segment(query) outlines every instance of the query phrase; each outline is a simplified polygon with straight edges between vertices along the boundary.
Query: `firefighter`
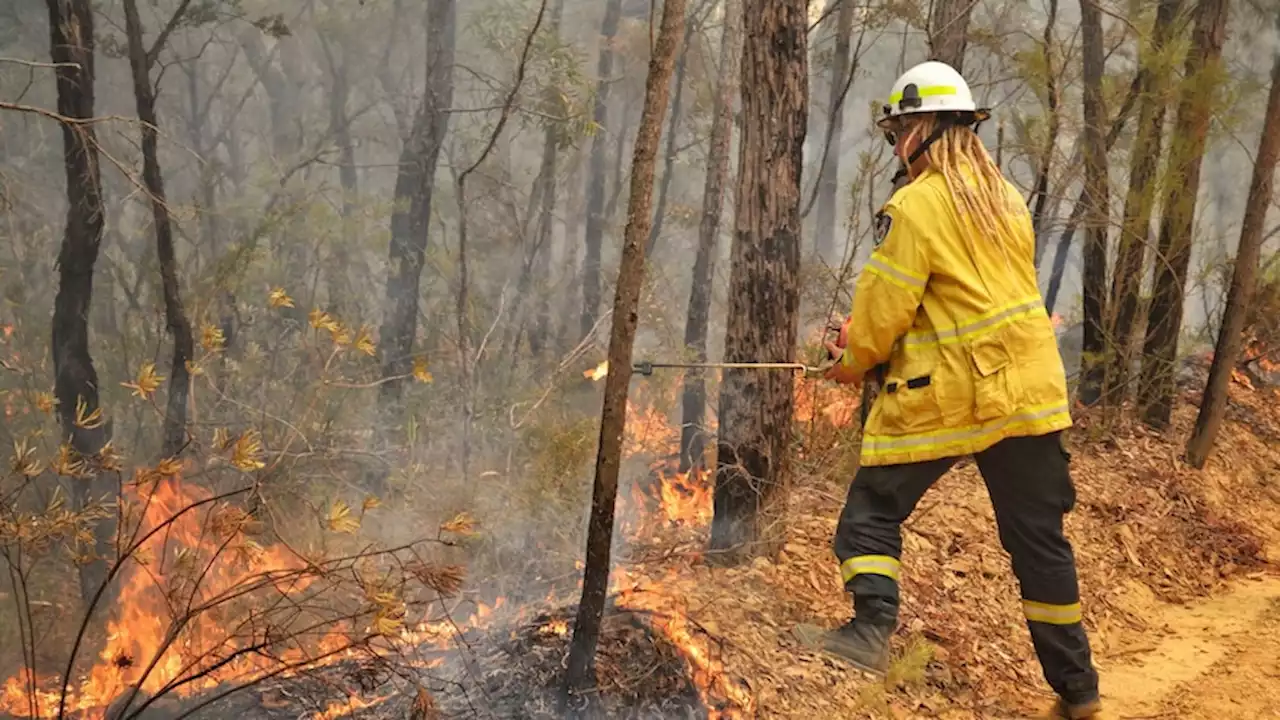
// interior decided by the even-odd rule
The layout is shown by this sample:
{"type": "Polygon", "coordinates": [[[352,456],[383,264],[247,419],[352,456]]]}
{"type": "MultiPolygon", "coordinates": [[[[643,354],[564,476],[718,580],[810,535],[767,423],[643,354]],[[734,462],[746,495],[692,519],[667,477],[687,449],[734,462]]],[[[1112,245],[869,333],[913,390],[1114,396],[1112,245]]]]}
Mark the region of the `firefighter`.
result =
{"type": "Polygon", "coordinates": [[[858,469],[838,523],[834,545],[846,589],[853,594],[854,618],[841,628],[818,635],[823,648],[870,672],[887,670],[889,640],[898,619],[901,527],[925,492],[962,457],[974,456],[993,503],[1001,544],[1010,555],[1032,641],[1046,680],[1058,696],[1048,718],[1102,718],[1097,679],[1082,618],[1073,551],[1063,532],[1063,518],[1074,506],[1075,494],[1061,432],[1071,424],[1065,375],[1054,332],[1038,289],[1031,218],[1023,198],[992,161],[975,130],[990,112],[977,108],[965,80],[951,66],[931,60],[911,68],[896,81],[879,124],[910,179],[875,216],[875,249],[858,279],[851,312],[828,351],[838,360],[825,377],[841,384],[857,384],[876,367],[882,386],[867,419],[858,469]]]}

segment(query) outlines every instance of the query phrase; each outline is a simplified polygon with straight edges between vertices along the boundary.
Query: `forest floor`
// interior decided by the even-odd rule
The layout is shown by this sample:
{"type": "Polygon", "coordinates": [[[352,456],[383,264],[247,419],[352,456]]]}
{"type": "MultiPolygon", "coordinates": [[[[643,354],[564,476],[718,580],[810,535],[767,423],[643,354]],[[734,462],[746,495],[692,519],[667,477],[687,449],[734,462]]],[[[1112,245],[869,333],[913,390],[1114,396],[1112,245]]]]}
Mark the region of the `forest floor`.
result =
{"type": "MultiPolygon", "coordinates": [[[[904,528],[902,622],[893,640],[894,660],[885,680],[875,680],[830,656],[801,647],[791,632],[798,623],[841,624],[852,612],[831,549],[832,534],[857,462],[851,393],[820,383],[796,413],[806,429],[796,450],[798,471],[785,513],[786,541],[777,557],[723,568],[705,558],[711,504],[708,484],[669,472],[670,453],[679,433],[660,404],[636,407],[628,425],[630,463],[651,473],[620,500],[624,551],[614,558],[611,599],[596,663],[603,717],[631,720],[886,719],[1002,720],[1031,717],[1053,700],[1031,648],[1009,559],[998,540],[989,498],[972,461],[962,462],[926,495],[904,528]]],[[[1235,385],[1215,453],[1204,470],[1193,470],[1181,460],[1199,390],[1183,390],[1171,429],[1161,434],[1124,418],[1105,423],[1093,413],[1080,412],[1066,436],[1078,498],[1065,523],[1078,560],[1083,605],[1106,704],[1113,718],[1219,720],[1280,717],[1280,389],[1235,385]]],[[[450,646],[412,646],[399,684],[379,678],[387,663],[344,661],[310,676],[265,683],[192,717],[262,720],[309,717],[560,720],[555,701],[578,593],[571,573],[551,593],[539,585],[534,599],[512,595],[493,614],[459,623],[466,631],[450,646]]],[[[185,707],[176,700],[143,717],[178,718],[185,707]]]]}
{"type": "MultiPolygon", "coordinates": [[[[1107,425],[1082,413],[1067,435],[1078,498],[1066,526],[1077,555],[1087,624],[1108,708],[1118,718],[1280,718],[1280,468],[1280,390],[1235,386],[1217,452],[1202,472],[1181,462],[1182,447],[1195,416],[1196,391],[1185,391],[1169,432],[1160,434],[1124,419],[1107,425]]],[[[646,604],[683,613],[706,634],[713,667],[732,679],[752,699],[740,714],[727,709],[723,717],[812,718],[1025,718],[1052,702],[1021,618],[1018,589],[997,536],[989,500],[972,462],[959,466],[930,491],[904,528],[903,609],[893,666],[885,682],[877,682],[833,658],[799,647],[790,630],[801,621],[835,627],[850,616],[849,599],[840,585],[830,542],[849,477],[802,476],[790,496],[787,545],[776,561],[760,559],[745,567],[718,568],[701,561],[705,529],[687,531],[684,538],[655,539],[648,555],[660,559],[628,565],[627,573],[663,590],[646,604]]]]}

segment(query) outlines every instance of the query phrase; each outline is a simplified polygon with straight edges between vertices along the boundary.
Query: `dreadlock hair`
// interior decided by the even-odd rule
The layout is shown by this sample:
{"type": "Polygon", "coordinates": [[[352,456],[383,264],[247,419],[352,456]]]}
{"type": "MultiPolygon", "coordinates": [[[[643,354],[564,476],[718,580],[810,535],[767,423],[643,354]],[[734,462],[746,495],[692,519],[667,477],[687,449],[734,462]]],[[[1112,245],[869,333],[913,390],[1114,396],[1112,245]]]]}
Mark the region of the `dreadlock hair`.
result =
{"type": "MultiPolygon", "coordinates": [[[[1014,211],[1003,175],[990,156],[980,138],[968,125],[951,125],[926,150],[925,157],[932,168],[943,176],[961,218],[969,220],[982,236],[989,238],[999,237],[1002,231],[1009,236],[1016,236],[1014,211]]],[[[915,129],[921,142],[933,133],[941,119],[935,112],[904,117],[904,133],[915,129]]]]}

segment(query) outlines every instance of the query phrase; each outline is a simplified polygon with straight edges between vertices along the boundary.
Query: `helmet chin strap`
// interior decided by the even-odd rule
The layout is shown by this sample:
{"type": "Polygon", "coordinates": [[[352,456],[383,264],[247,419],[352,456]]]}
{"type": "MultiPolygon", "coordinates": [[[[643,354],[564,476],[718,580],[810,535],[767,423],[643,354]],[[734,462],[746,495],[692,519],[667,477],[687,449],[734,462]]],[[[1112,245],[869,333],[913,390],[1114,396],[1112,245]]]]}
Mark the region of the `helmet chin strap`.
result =
{"type": "MultiPolygon", "coordinates": [[[[903,178],[909,176],[909,168],[915,164],[927,151],[931,145],[937,141],[950,127],[965,126],[970,125],[959,118],[949,115],[942,115],[930,135],[911,153],[905,164],[900,162],[899,168],[891,180],[891,184],[895,185],[903,178]]],[[[974,124],[975,133],[980,122],[974,124]]]]}

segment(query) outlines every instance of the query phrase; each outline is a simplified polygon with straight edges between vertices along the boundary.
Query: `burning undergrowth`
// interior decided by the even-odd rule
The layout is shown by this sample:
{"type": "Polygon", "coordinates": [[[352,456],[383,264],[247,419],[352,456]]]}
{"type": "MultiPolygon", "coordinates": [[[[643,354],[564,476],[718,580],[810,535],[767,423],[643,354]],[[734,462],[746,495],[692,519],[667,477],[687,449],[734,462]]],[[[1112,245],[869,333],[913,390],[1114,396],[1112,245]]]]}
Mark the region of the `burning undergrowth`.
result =
{"type": "MultiPolygon", "coordinates": [[[[994,530],[988,502],[972,467],[962,467],[928,496],[904,530],[904,624],[894,641],[896,659],[889,685],[872,684],[829,658],[797,648],[788,633],[796,622],[842,622],[849,614],[830,552],[830,536],[848,478],[835,458],[857,451],[844,431],[856,422],[856,397],[807,381],[797,381],[798,420],[805,428],[785,547],[779,557],[727,569],[701,562],[712,512],[711,480],[704,471],[683,472],[672,456],[679,436],[660,397],[639,393],[628,418],[628,463],[647,469],[624,484],[620,497],[618,550],[596,668],[595,710],[604,718],[846,717],[878,706],[914,717],[957,708],[978,714],[1011,710],[1039,681],[1017,607],[1017,591],[994,530]]],[[[559,718],[558,699],[577,596],[574,575],[508,597],[462,587],[461,571],[425,549],[395,553],[359,549],[324,563],[291,546],[254,535],[253,515],[212,501],[185,515],[180,508],[212,498],[174,475],[156,489],[142,518],[180,514],[160,546],[139,545],[141,560],[121,575],[123,590],[101,644],[93,644],[94,666],[76,672],[66,700],[70,718],[240,718],[247,720],[363,718],[559,718]],[[174,611],[176,597],[209,610],[197,619],[174,611]],[[189,568],[202,568],[202,590],[193,593],[189,568]],[[214,611],[218,597],[240,602],[214,611]]],[[[1127,424],[1077,453],[1078,510],[1068,520],[1071,537],[1094,539],[1077,547],[1089,621],[1100,659],[1119,652],[1146,627],[1127,592],[1136,583],[1161,599],[1184,599],[1208,592],[1220,579],[1262,564],[1257,529],[1266,527],[1269,509],[1280,504],[1265,476],[1278,466],[1273,448],[1234,422],[1223,433],[1235,451],[1215,461],[1228,468],[1199,474],[1178,468],[1169,439],[1127,424]],[[1230,521],[1219,510],[1243,495],[1257,500],[1230,521]]],[[[0,713],[31,718],[33,696],[41,717],[57,716],[59,680],[46,668],[42,674],[19,673],[2,686],[0,713]]],[[[323,514],[328,531],[350,540],[373,507],[332,505],[323,514]]],[[[1275,420],[1274,402],[1260,392],[1233,397],[1235,410],[1275,420]]],[[[469,519],[460,517],[442,527],[437,546],[472,532],[469,519]]],[[[1082,416],[1072,438],[1084,439],[1094,430],[1092,421],[1082,416]]],[[[1175,418],[1180,433],[1191,420],[1184,406],[1175,418]]]]}
{"type": "MultiPolygon", "coordinates": [[[[565,717],[559,703],[563,659],[567,653],[572,617],[572,607],[558,604],[556,609],[489,622],[482,626],[461,629],[448,648],[425,646],[406,647],[396,656],[361,651],[296,675],[269,678],[251,688],[230,694],[219,688],[197,697],[165,699],[134,715],[120,714],[120,704],[108,711],[107,718],[137,717],[148,720],[239,718],[243,720],[293,720],[300,717],[322,720],[346,717],[370,720],[412,718],[416,720],[486,718],[557,719],[565,717]]],[[[593,717],[635,720],[685,718],[693,720],[713,717],[686,668],[683,651],[656,629],[662,621],[653,614],[614,606],[603,625],[597,657],[598,700],[593,717]]]]}
{"type": "MultiPolygon", "coordinates": [[[[563,598],[576,596],[573,580],[547,583],[543,600],[527,603],[528,586],[516,608],[505,597],[463,589],[462,569],[444,560],[456,539],[474,534],[465,514],[442,525],[438,536],[389,550],[361,543],[358,530],[381,511],[375,498],[355,507],[334,499],[319,514],[324,533],[340,542],[301,547],[263,530],[261,502],[251,485],[219,497],[200,484],[182,480],[191,465],[168,461],[155,468],[141,470],[127,486],[121,513],[120,561],[112,566],[112,590],[101,598],[106,624],[100,631],[88,622],[77,636],[74,670],[58,673],[65,659],[22,670],[0,684],[0,717],[150,718],[189,717],[339,717],[557,717],[555,710],[573,607],[563,598]]],[[[660,464],[620,498],[620,544],[632,549],[613,576],[611,607],[597,657],[598,707],[604,717],[733,717],[752,708],[753,698],[723,673],[717,637],[689,619],[681,595],[662,573],[646,574],[645,566],[677,549],[701,546],[712,507],[707,476],[660,464]]],[[[676,436],[662,409],[645,402],[633,407],[628,438],[632,463],[670,451],[676,436]]],[[[237,441],[223,439],[232,465],[252,470],[257,440],[251,433],[237,441]]],[[[34,516],[17,521],[29,533],[37,524],[34,516]]]]}

